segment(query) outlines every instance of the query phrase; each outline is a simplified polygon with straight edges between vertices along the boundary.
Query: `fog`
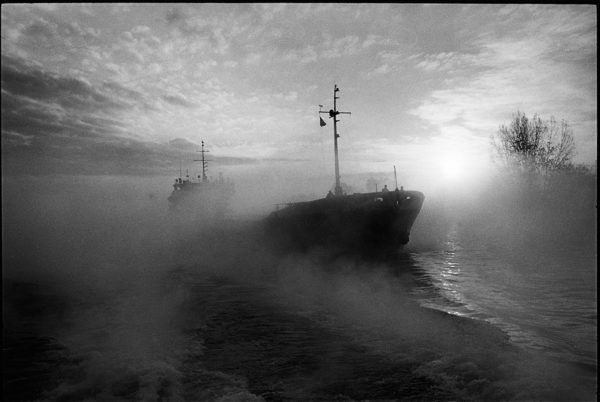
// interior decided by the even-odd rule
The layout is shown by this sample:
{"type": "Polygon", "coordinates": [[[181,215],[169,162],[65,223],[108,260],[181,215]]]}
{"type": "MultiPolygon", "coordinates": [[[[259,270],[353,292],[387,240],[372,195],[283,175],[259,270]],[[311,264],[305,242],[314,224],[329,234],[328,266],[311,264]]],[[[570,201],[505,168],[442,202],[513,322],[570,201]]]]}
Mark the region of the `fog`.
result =
{"type": "MultiPolygon", "coordinates": [[[[506,343],[506,336],[490,325],[475,326],[441,313],[427,312],[410,302],[406,292],[410,285],[411,254],[442,248],[450,231],[460,232],[461,237],[522,256],[532,252],[546,258],[559,257],[565,247],[578,247],[588,253],[595,253],[595,182],[564,179],[550,194],[531,193],[526,185],[505,180],[478,186],[472,194],[453,194],[443,190],[427,193],[424,207],[414,226],[411,241],[399,261],[358,261],[341,258],[331,259],[320,249],[306,254],[274,255],[253,225],[257,219],[273,209],[275,202],[323,197],[315,194],[315,179],[281,185],[286,181],[252,172],[236,181],[236,194],[226,220],[190,219],[169,213],[167,200],[173,177],[54,176],[2,178],[4,324],[9,334],[31,331],[56,338],[84,362],[86,379],[75,384],[62,384],[53,396],[74,395],[94,384],[116,386],[115,370],[142,378],[138,398],[156,399],[159,379],[177,384],[183,374],[177,369],[190,349],[186,333],[202,320],[186,310],[192,285],[214,275],[252,286],[268,283],[275,303],[300,311],[319,309],[332,313],[333,321],[328,324],[347,333],[376,351],[409,359],[428,359],[437,354],[444,356],[421,367],[430,375],[443,377],[450,368],[466,376],[483,375],[490,384],[483,388],[476,378],[472,384],[456,384],[456,390],[468,397],[512,398],[505,389],[525,389],[526,396],[534,372],[549,362],[524,361],[506,343]],[[513,370],[527,370],[529,377],[517,379],[513,370]]],[[[352,183],[357,187],[370,176],[360,176],[352,183]]],[[[172,397],[181,399],[180,390],[174,386],[172,397]]],[[[324,177],[319,188],[324,192],[329,188],[324,177]]],[[[558,367],[555,376],[568,375],[558,367]]]]}

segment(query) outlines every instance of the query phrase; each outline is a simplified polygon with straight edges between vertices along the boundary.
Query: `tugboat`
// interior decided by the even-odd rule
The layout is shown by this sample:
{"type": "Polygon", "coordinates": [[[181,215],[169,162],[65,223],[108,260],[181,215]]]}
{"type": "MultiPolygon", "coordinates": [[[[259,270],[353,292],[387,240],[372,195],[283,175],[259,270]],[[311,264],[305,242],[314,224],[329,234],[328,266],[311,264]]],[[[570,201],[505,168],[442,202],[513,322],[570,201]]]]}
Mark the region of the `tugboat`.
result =
{"type": "Polygon", "coordinates": [[[209,151],[204,149],[204,141],[201,142],[201,159],[193,160],[196,162],[202,162],[202,176],[198,175],[196,180],[191,179],[187,171],[184,179],[180,170],[180,176],[176,178],[171,195],[168,197],[169,207],[171,211],[184,213],[188,218],[194,215],[207,218],[222,218],[225,214],[229,206],[229,201],[234,193],[234,184],[230,181],[226,181],[220,173],[218,180],[212,181],[207,178],[208,162],[204,155],[209,151]]]}
{"type": "MultiPolygon", "coordinates": [[[[397,180],[395,190],[389,192],[386,186],[381,192],[345,194],[340,183],[337,124],[339,114],[350,114],[350,112],[342,112],[337,110],[338,87],[334,84],[333,109],[327,111],[319,110],[320,114],[328,114],[333,120],[335,166],[335,186],[333,192],[329,191],[325,198],[304,202],[289,203],[267,216],[266,223],[267,231],[277,246],[305,251],[315,246],[324,247],[341,251],[367,255],[393,252],[409,242],[410,230],[420,211],[425,198],[422,192],[398,189],[397,180]]],[[[321,117],[320,121],[321,127],[326,124],[321,117]]]]}

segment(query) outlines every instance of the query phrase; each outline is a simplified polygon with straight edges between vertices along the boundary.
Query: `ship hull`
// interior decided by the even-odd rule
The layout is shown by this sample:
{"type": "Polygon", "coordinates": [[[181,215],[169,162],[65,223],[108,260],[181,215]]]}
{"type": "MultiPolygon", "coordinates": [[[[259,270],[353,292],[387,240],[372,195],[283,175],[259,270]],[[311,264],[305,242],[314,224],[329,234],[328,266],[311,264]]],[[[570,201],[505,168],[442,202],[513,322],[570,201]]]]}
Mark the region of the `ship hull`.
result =
{"type": "Polygon", "coordinates": [[[234,191],[232,185],[227,183],[214,183],[210,182],[204,183],[199,183],[183,182],[174,184],[174,190],[168,198],[169,204],[169,208],[172,212],[181,213],[187,220],[194,217],[203,218],[222,218],[228,209],[229,205],[229,200],[232,196],[234,191]]]}
{"type": "Polygon", "coordinates": [[[417,191],[395,191],[386,193],[372,193],[348,195],[292,204],[269,215],[266,222],[268,234],[277,247],[287,249],[306,250],[315,246],[347,252],[365,254],[373,254],[397,249],[409,242],[410,230],[420,211],[424,200],[424,195],[417,191]]]}

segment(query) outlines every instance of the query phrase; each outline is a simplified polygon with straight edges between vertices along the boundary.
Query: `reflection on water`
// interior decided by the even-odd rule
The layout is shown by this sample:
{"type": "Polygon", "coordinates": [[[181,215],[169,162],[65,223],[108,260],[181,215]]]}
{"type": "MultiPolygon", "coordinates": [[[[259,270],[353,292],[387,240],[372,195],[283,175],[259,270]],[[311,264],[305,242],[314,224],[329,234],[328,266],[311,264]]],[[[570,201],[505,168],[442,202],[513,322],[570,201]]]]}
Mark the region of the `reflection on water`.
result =
{"type": "Polygon", "coordinates": [[[461,316],[481,319],[496,325],[507,333],[513,343],[533,351],[537,351],[558,361],[584,368],[590,384],[594,381],[597,371],[597,316],[596,299],[595,254],[578,249],[564,250],[543,255],[512,250],[504,253],[487,249],[462,239],[456,230],[450,230],[441,249],[410,254],[417,264],[415,275],[421,278],[420,286],[413,288],[412,293],[423,305],[461,316]]]}

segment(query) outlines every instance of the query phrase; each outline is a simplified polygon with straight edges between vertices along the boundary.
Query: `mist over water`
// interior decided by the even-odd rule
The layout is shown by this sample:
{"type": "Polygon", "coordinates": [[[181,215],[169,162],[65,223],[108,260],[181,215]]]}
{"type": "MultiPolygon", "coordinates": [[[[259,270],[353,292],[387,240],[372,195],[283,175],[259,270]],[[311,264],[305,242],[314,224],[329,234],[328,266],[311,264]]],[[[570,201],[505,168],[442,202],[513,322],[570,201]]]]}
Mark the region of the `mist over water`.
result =
{"type": "MultiPolygon", "coordinates": [[[[7,390],[30,400],[146,400],[292,399],[591,400],[595,398],[596,356],[596,304],[595,193],[580,195],[575,205],[571,197],[529,200],[539,205],[531,215],[518,186],[481,192],[469,199],[453,199],[442,194],[429,194],[406,247],[396,258],[379,261],[361,261],[327,254],[326,250],[284,255],[272,253],[254,225],[256,194],[245,212],[242,193],[237,195],[236,207],[224,221],[173,216],[167,209],[172,178],[94,177],[3,178],[3,305],[7,390]]],[[[278,202],[272,194],[265,203],[278,202]]]]}

